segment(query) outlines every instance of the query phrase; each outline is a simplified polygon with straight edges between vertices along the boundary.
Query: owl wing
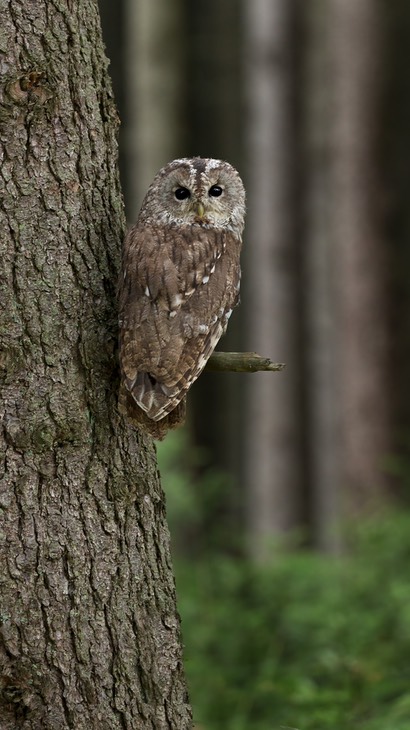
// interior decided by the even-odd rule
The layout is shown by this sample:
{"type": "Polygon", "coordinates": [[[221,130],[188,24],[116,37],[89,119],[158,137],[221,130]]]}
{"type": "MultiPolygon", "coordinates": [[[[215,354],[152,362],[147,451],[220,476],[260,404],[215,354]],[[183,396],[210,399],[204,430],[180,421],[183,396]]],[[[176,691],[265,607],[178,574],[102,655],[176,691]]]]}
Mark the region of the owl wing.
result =
{"type": "Polygon", "coordinates": [[[120,360],[123,379],[126,387],[137,403],[152,420],[162,419],[175,408],[202,371],[226,327],[230,315],[239,298],[240,267],[239,260],[241,240],[230,231],[190,226],[164,229],[137,225],[128,234],[124,246],[123,281],[120,287],[120,360]]]}

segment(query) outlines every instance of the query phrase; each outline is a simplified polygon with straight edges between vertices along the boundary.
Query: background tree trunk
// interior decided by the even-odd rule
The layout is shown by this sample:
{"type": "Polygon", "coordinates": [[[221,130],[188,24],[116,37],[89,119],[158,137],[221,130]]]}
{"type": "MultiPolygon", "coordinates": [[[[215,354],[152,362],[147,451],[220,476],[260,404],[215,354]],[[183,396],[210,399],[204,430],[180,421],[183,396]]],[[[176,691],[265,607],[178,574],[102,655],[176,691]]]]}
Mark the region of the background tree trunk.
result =
{"type": "MultiPolygon", "coordinates": [[[[219,158],[229,161],[243,174],[243,157],[241,144],[243,109],[240,80],[242,45],[240,15],[240,3],[234,3],[230,0],[220,0],[216,3],[210,3],[206,0],[186,4],[187,29],[185,154],[219,158]]],[[[241,395],[246,375],[222,376],[207,372],[194,385],[189,397],[188,412],[194,443],[205,451],[205,466],[231,472],[239,482],[241,478],[241,395]]],[[[218,350],[240,350],[241,306],[235,310],[229,324],[228,331],[218,345],[218,350]]],[[[230,503],[222,493],[219,503],[219,514],[226,521],[228,512],[238,513],[238,505],[230,503]]],[[[210,520],[218,519],[218,515],[210,515],[210,520]]]]}
{"type": "Polygon", "coordinates": [[[342,465],[338,487],[344,490],[344,507],[352,514],[369,511],[389,495],[389,486],[383,471],[383,461],[391,451],[390,393],[387,354],[386,261],[383,238],[382,198],[379,151],[380,136],[378,122],[380,115],[383,45],[382,41],[380,8],[371,0],[330,0],[329,5],[329,66],[332,72],[332,82],[329,86],[331,110],[330,139],[330,204],[329,217],[336,273],[337,325],[339,333],[336,351],[338,388],[336,392],[342,431],[342,465]]]}
{"type": "Polygon", "coordinates": [[[124,425],[117,415],[116,313],[115,290],[124,220],[117,172],[116,115],[107,78],[96,1],[86,0],[71,12],[66,5],[20,1],[3,7],[1,104],[2,182],[1,225],[2,234],[1,347],[2,405],[0,519],[0,730],[37,730],[145,728],[181,730],[192,726],[181,665],[181,644],[163,498],[152,443],[124,425]]]}
{"type": "Polygon", "coordinates": [[[306,35],[305,52],[304,100],[305,118],[304,130],[305,150],[305,220],[302,255],[304,279],[303,294],[306,321],[305,384],[307,408],[307,421],[304,425],[310,464],[309,477],[311,502],[310,509],[314,540],[324,551],[335,552],[340,548],[339,522],[341,515],[341,471],[342,457],[340,405],[337,398],[338,381],[336,344],[341,333],[337,315],[336,293],[338,273],[335,268],[333,235],[329,227],[329,161],[331,140],[329,91],[333,82],[329,70],[328,0],[315,0],[304,10],[306,35]]]}
{"type": "Polygon", "coordinates": [[[185,39],[183,5],[181,0],[157,0],[153,2],[149,0],[126,0],[124,7],[124,37],[125,59],[123,86],[125,90],[125,117],[124,142],[128,155],[128,162],[125,172],[127,207],[127,217],[131,223],[135,222],[145,193],[158,169],[175,157],[185,155],[178,152],[183,138],[181,99],[183,84],[183,64],[185,39]]]}
{"type": "Polygon", "coordinates": [[[408,163],[410,152],[409,128],[410,124],[410,78],[408,72],[410,57],[410,4],[405,0],[400,0],[393,5],[386,2],[382,18],[386,57],[381,121],[383,133],[383,169],[386,185],[386,243],[389,253],[387,260],[391,299],[389,328],[391,355],[389,375],[392,394],[392,407],[394,418],[394,459],[389,460],[400,480],[399,485],[407,505],[409,500],[410,471],[408,465],[410,461],[410,382],[408,372],[408,365],[410,358],[410,204],[410,167],[408,163]]]}
{"type": "Polygon", "coordinates": [[[316,1],[305,12],[307,34],[306,93],[306,222],[304,246],[307,362],[308,437],[310,457],[311,511],[315,541],[325,551],[336,551],[340,546],[339,524],[350,514],[369,512],[388,495],[388,485],[383,470],[383,461],[391,450],[390,391],[387,362],[386,264],[383,241],[384,229],[380,207],[381,191],[378,124],[381,89],[380,59],[383,55],[380,9],[372,3],[344,0],[316,1]]]}
{"type": "Polygon", "coordinates": [[[244,475],[247,493],[251,551],[257,559],[270,553],[272,538],[299,524],[301,508],[300,486],[301,474],[298,392],[298,360],[296,348],[298,320],[297,270],[294,240],[293,160],[291,152],[292,126],[292,32],[293,4],[286,0],[258,0],[252,4],[245,2],[246,55],[245,80],[247,95],[247,124],[246,129],[248,157],[246,178],[249,210],[247,219],[246,240],[250,243],[244,252],[245,266],[244,292],[242,305],[246,313],[247,336],[246,349],[268,354],[288,365],[278,378],[264,372],[249,377],[247,383],[246,431],[244,475]]]}

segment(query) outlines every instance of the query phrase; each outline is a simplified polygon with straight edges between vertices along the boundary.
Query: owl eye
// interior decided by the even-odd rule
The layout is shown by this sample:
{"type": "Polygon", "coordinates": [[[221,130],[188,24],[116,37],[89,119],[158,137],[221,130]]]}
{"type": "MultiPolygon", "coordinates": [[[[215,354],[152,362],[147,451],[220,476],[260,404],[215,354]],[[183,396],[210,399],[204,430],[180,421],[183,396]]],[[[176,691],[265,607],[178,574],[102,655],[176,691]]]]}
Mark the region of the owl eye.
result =
{"type": "Polygon", "coordinates": [[[180,186],[182,187],[178,187],[175,191],[174,194],[177,200],[181,201],[186,199],[190,197],[191,195],[190,191],[185,187],[180,186]]]}
{"type": "Polygon", "coordinates": [[[222,195],[223,191],[222,187],[221,187],[218,185],[214,185],[210,187],[208,194],[213,197],[218,197],[222,195]]]}

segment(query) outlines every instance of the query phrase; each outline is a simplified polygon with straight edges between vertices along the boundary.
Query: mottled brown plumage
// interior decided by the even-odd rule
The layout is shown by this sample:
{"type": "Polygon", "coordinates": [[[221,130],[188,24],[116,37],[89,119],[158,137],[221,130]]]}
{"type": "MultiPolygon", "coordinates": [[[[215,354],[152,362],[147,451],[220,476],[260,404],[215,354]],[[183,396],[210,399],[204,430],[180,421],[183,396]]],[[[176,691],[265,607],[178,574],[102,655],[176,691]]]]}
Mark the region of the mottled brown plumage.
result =
{"type": "Polygon", "coordinates": [[[184,418],[186,393],[202,371],[226,327],[233,308],[239,300],[241,234],[243,229],[245,193],[241,179],[235,169],[225,162],[211,159],[192,158],[173,161],[159,171],[145,197],[136,225],[129,230],[124,243],[122,275],[119,295],[120,317],[120,360],[122,379],[120,406],[133,423],[157,438],[162,438],[168,429],[177,426],[184,418]]]}

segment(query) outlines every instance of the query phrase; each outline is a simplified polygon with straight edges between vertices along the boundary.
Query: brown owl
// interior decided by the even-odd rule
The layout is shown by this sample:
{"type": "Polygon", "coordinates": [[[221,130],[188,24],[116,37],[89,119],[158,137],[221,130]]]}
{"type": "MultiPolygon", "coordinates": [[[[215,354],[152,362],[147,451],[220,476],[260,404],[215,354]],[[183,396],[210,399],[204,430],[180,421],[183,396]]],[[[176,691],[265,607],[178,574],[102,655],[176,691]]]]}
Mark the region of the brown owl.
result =
{"type": "Polygon", "coordinates": [[[122,380],[119,409],[127,414],[133,423],[157,438],[163,438],[169,428],[179,425],[184,420],[186,392],[203,370],[218,341],[225,331],[233,309],[239,301],[241,237],[244,225],[245,193],[243,184],[237,171],[225,161],[198,158],[175,159],[159,171],[145,196],[137,222],[125,237],[119,296],[120,320],[120,361],[122,380]]]}

